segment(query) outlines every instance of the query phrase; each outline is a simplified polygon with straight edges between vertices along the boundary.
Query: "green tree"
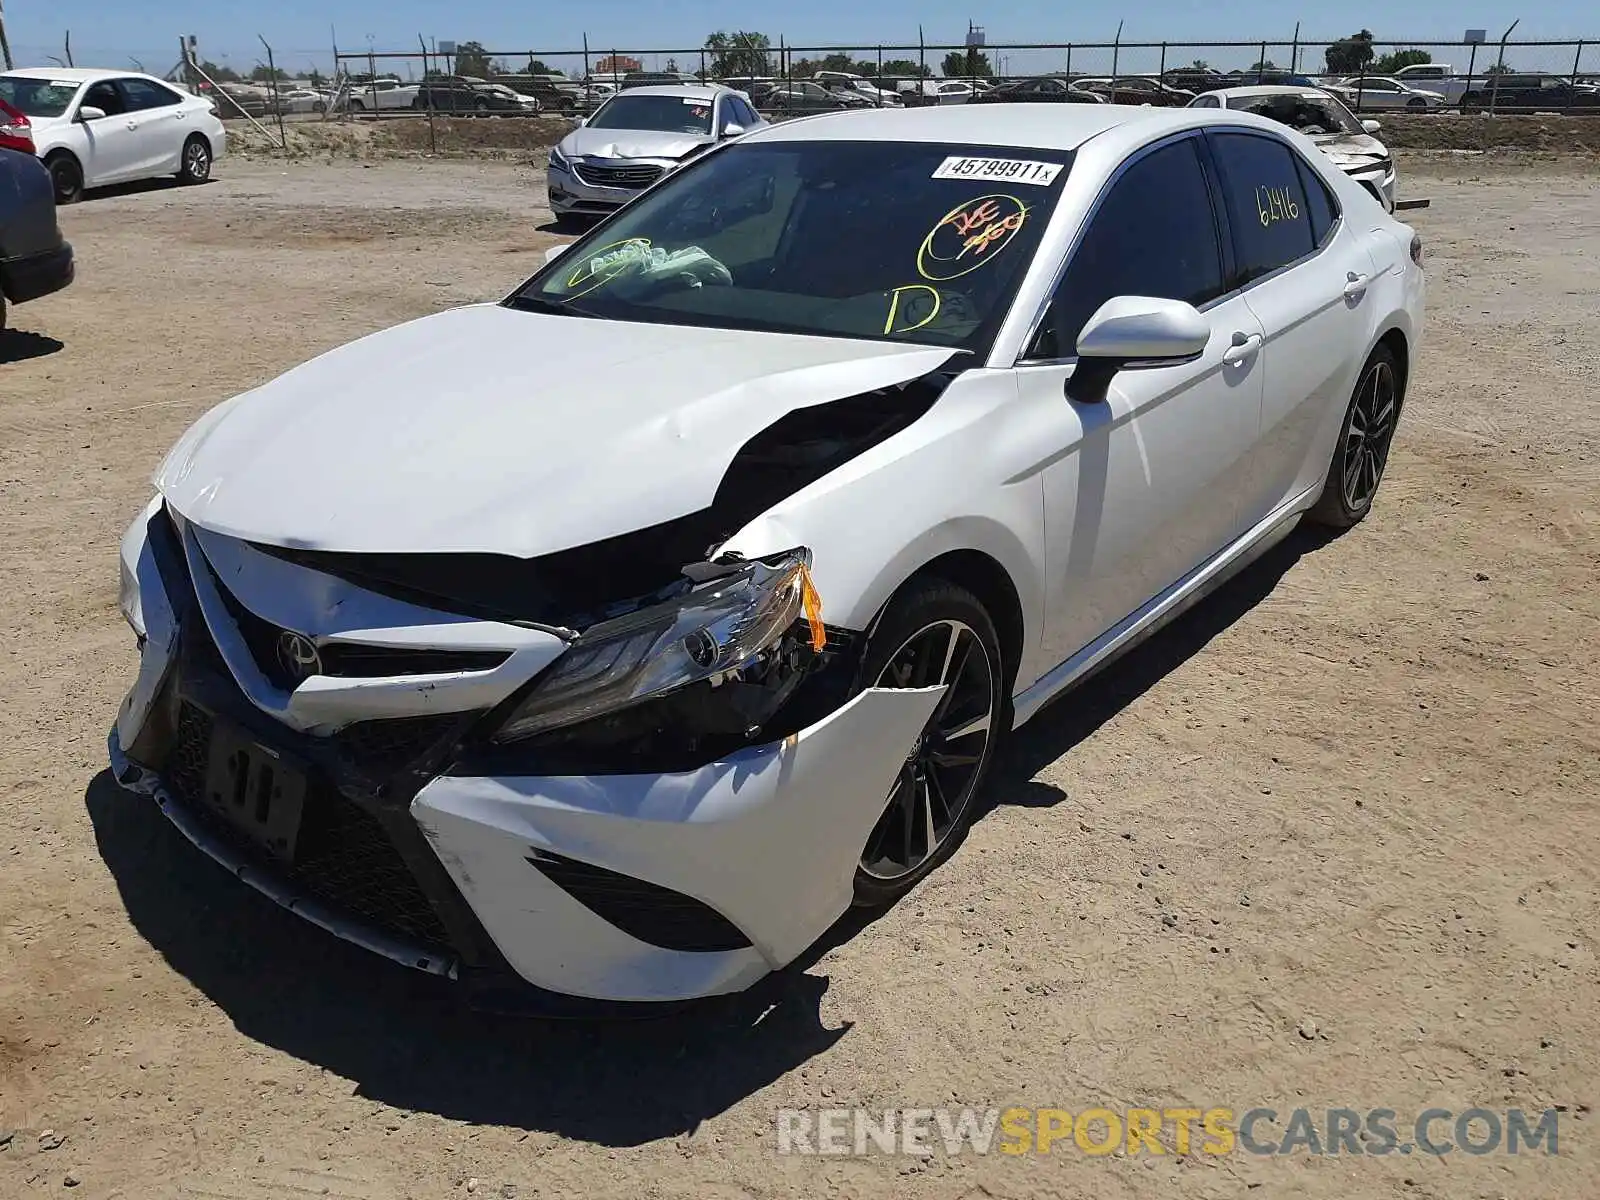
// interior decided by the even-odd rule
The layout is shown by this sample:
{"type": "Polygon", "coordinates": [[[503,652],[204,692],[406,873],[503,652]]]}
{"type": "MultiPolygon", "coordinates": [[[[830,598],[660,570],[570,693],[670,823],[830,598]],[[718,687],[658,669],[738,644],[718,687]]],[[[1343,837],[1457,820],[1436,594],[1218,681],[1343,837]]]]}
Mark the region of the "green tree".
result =
{"type": "Polygon", "coordinates": [[[987,54],[970,49],[966,51],[952,51],[944,56],[941,66],[942,74],[948,78],[993,78],[994,73],[987,54]]]}
{"type": "Polygon", "coordinates": [[[488,54],[482,44],[476,41],[468,41],[458,44],[455,62],[455,74],[461,76],[486,77],[493,73],[488,54]]]}
{"type": "Polygon", "coordinates": [[[1189,69],[1199,71],[1209,71],[1213,70],[1211,64],[1205,60],[1201,59],[1195,59],[1190,65],[1189,69]]]}
{"type": "Polygon", "coordinates": [[[900,77],[909,78],[928,77],[932,74],[931,69],[927,68],[916,61],[907,59],[893,59],[885,61],[882,65],[882,75],[890,77],[900,77]]]}
{"type": "Polygon", "coordinates": [[[313,66],[309,70],[307,78],[313,88],[320,88],[324,86],[325,82],[325,78],[318,69],[313,66]]]}
{"type": "Polygon", "coordinates": [[[1514,69],[1510,66],[1505,64],[1497,63],[1488,67],[1485,73],[1490,75],[1511,74],[1514,69]]]}
{"type": "Polygon", "coordinates": [[[758,32],[740,31],[730,34],[719,31],[708,36],[704,48],[712,53],[708,71],[712,76],[722,78],[745,78],[772,75],[769,62],[770,41],[766,35],[758,32]]]}
{"type": "Polygon", "coordinates": [[[1353,75],[1367,70],[1374,57],[1373,36],[1370,30],[1362,29],[1357,33],[1328,45],[1325,51],[1326,70],[1332,74],[1353,75]]]}
{"type": "Polygon", "coordinates": [[[1257,61],[1250,66],[1249,71],[1258,73],[1263,72],[1280,70],[1271,59],[1266,59],[1257,61]]]}
{"type": "Polygon", "coordinates": [[[1371,68],[1372,73],[1383,75],[1395,74],[1404,67],[1413,65],[1426,64],[1432,61],[1431,56],[1427,51],[1416,49],[1407,49],[1389,53],[1377,58],[1371,68]]]}
{"type": "Polygon", "coordinates": [[[217,83],[236,83],[241,81],[240,75],[230,67],[218,65],[208,60],[203,60],[200,65],[200,69],[204,74],[217,83]]]}
{"type": "Polygon", "coordinates": [[[564,71],[549,65],[540,60],[530,57],[526,65],[525,73],[529,75],[564,75],[564,71]]]}
{"type": "Polygon", "coordinates": [[[267,83],[274,80],[285,81],[290,78],[288,72],[283,69],[274,69],[260,63],[250,72],[249,79],[253,82],[267,83]]]}

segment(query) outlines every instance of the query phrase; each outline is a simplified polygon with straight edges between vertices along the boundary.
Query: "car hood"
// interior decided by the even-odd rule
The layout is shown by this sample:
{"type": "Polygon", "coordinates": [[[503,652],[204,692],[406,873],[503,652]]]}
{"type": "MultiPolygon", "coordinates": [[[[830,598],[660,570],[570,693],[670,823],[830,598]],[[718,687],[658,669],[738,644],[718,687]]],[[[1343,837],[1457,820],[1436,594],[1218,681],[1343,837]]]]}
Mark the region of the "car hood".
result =
{"type": "Polygon", "coordinates": [[[155,486],[182,516],[215,532],[272,545],[346,552],[479,552],[531,557],[583,545],[697,512],[710,504],[726,469],[744,442],[788,412],[917,379],[951,359],[950,349],[862,340],[604,321],[475,304],[411,322],[337,348],[208,412],[181,438],[157,472],[155,486]]]}
{"type": "Polygon", "coordinates": [[[698,135],[673,132],[637,131],[581,127],[566,136],[559,145],[564,156],[618,159],[676,159],[716,140],[708,134],[698,135]]]}
{"type": "Polygon", "coordinates": [[[1380,140],[1368,134],[1355,134],[1335,133],[1313,135],[1311,140],[1326,154],[1341,164],[1366,159],[1380,159],[1388,157],[1388,150],[1380,140]]]}

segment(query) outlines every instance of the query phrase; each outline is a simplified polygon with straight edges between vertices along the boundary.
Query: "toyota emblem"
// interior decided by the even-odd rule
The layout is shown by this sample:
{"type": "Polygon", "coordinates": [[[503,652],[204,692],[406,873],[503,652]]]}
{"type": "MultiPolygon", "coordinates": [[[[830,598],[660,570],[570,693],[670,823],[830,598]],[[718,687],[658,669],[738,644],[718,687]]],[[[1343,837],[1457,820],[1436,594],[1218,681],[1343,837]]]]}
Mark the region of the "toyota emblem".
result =
{"type": "Polygon", "coordinates": [[[315,675],[322,673],[323,666],[318,648],[312,640],[304,635],[293,631],[285,631],[277,638],[276,655],[279,666],[292,681],[297,684],[315,675]]]}

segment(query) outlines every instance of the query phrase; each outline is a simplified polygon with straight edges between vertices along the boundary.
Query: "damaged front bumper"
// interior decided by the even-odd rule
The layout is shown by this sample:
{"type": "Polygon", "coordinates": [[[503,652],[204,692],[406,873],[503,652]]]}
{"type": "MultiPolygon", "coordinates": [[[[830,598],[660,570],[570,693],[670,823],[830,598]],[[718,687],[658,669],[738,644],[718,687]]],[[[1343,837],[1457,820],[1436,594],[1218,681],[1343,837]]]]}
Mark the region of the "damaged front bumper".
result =
{"type": "Polygon", "coordinates": [[[184,835],[249,886],[335,935],[413,968],[467,983],[484,1003],[547,1011],[570,998],[600,1002],[677,1001],[740,990],[797,957],[849,907],[856,863],[901,765],[943,691],[866,689],[782,739],[729,752],[685,769],[582,773],[544,769],[536,751],[481,753],[492,712],[482,708],[395,717],[392,695],[373,717],[324,730],[291,703],[242,688],[237,670],[246,639],[224,652],[189,578],[180,544],[152,545],[143,521],[125,539],[123,606],[142,643],[140,672],[108,741],[113,772],[122,785],[150,797],[184,835]]]}

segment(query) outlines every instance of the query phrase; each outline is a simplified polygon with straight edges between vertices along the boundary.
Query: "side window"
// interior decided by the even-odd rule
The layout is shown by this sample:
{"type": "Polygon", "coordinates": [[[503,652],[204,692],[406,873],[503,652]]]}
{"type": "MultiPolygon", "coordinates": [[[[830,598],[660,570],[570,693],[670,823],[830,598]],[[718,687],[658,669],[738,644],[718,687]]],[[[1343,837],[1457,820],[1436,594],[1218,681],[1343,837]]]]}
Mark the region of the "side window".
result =
{"type": "Polygon", "coordinates": [[[1218,98],[1212,95],[1204,94],[1195,99],[1189,107],[1200,108],[1216,108],[1220,107],[1218,98]]]}
{"type": "Polygon", "coordinates": [[[125,97],[129,112],[174,106],[180,103],[180,97],[172,91],[152,82],[134,78],[127,78],[117,81],[125,97]]]}
{"type": "Polygon", "coordinates": [[[1084,324],[1105,301],[1121,295],[1142,295],[1202,304],[1224,293],[1221,251],[1210,196],[1193,137],[1150,152],[1130,165],[1102,198],[1069,264],[1030,357],[1068,357],[1075,354],[1077,337],[1084,324]]]}
{"type": "Polygon", "coordinates": [[[1336,199],[1314,169],[1304,159],[1297,157],[1297,164],[1307,201],[1307,214],[1311,222],[1313,237],[1317,246],[1323,245],[1339,213],[1336,199]]]}
{"type": "Polygon", "coordinates": [[[1237,285],[1242,285],[1310,254],[1317,244],[1310,209],[1296,164],[1297,156],[1285,145],[1268,137],[1227,133],[1211,133],[1211,141],[1222,176],[1220,184],[1232,231],[1238,267],[1237,285]]]}
{"type": "Polygon", "coordinates": [[[104,80],[91,85],[86,91],[80,106],[98,107],[109,115],[117,115],[126,111],[122,95],[111,81],[104,80]]]}

